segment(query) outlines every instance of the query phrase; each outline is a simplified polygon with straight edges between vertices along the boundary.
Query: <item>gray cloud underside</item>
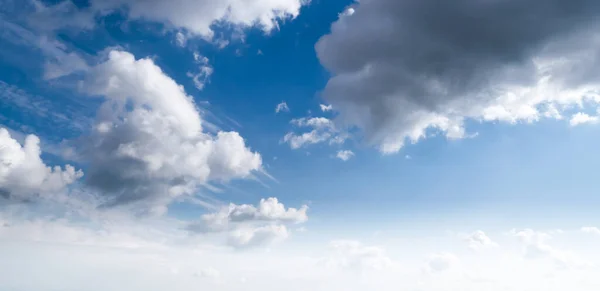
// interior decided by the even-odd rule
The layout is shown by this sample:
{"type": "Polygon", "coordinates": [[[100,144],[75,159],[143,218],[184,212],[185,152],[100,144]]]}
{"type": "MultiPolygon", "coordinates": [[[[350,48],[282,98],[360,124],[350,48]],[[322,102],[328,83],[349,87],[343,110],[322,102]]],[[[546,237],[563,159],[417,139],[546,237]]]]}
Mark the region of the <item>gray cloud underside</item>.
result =
{"type": "Polygon", "coordinates": [[[454,1],[432,0],[364,0],[342,15],[332,27],[332,32],[320,39],[315,47],[321,63],[334,75],[324,90],[324,96],[341,114],[340,121],[362,128],[368,141],[380,147],[383,152],[394,152],[401,148],[406,138],[415,141],[425,136],[425,128],[436,128],[446,132],[447,137],[458,138],[466,136],[463,124],[463,118],[507,121],[536,120],[542,115],[557,117],[555,108],[576,103],[592,95],[597,96],[598,33],[600,9],[600,2],[591,0],[564,1],[560,0],[462,0],[454,1]]]}

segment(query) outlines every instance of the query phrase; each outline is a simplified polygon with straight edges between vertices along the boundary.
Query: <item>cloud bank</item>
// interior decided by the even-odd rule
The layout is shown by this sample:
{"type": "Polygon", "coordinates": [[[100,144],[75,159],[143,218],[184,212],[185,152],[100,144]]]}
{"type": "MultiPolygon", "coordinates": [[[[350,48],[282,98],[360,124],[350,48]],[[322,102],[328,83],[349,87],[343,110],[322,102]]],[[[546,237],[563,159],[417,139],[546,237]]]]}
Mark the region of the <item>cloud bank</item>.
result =
{"type": "Polygon", "coordinates": [[[365,0],[353,5],[332,25],[330,34],[322,37],[315,46],[321,64],[333,74],[322,94],[340,113],[338,120],[343,125],[360,128],[368,143],[378,147],[384,153],[398,152],[407,141],[416,142],[438,131],[451,140],[471,136],[465,127],[467,121],[533,122],[543,118],[559,118],[572,107],[590,104],[595,107],[599,101],[600,83],[598,76],[600,34],[598,33],[600,4],[594,0],[558,1],[529,0],[485,1],[462,0],[458,1],[422,0],[397,1],[393,0],[365,0]]]}

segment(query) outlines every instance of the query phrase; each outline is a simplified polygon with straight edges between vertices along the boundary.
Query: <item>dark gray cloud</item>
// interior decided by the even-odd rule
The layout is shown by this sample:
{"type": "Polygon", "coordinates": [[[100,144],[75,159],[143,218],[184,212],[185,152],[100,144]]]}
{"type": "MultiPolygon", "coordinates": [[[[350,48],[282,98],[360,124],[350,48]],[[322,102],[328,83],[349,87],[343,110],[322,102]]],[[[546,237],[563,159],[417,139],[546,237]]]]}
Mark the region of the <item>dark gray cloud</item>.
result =
{"type": "Polygon", "coordinates": [[[426,128],[437,128],[453,139],[467,136],[463,126],[464,118],[515,122],[521,120],[532,121],[544,116],[557,117],[562,108],[582,100],[587,92],[597,90],[597,81],[598,37],[600,2],[591,0],[459,0],[455,1],[433,0],[363,0],[341,15],[339,20],[333,24],[331,33],[321,38],[316,47],[320,62],[334,75],[324,90],[324,96],[341,114],[340,120],[363,129],[368,141],[379,146],[384,152],[393,152],[401,148],[406,138],[415,141],[425,136],[426,128]]]}

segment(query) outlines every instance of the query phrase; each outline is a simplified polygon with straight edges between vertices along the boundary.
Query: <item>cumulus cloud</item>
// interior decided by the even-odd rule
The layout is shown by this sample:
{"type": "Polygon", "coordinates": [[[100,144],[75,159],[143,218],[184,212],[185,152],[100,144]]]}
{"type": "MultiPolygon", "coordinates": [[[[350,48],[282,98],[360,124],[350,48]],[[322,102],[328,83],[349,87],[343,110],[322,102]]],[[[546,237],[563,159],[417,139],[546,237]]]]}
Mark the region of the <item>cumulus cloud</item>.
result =
{"type": "Polygon", "coordinates": [[[216,136],[203,132],[202,120],[191,97],[173,80],[149,59],[137,59],[129,53],[120,51],[112,51],[105,62],[91,68],[81,86],[82,91],[95,96],[102,96],[105,100],[97,115],[93,130],[88,136],[82,137],[84,144],[81,155],[90,163],[86,183],[111,198],[106,205],[126,204],[137,201],[147,203],[146,211],[161,214],[172,199],[185,194],[193,194],[197,187],[209,181],[228,181],[232,179],[250,177],[254,171],[261,169],[261,156],[246,147],[244,139],[236,132],[219,132],[216,136]]]}
{"type": "Polygon", "coordinates": [[[12,199],[20,201],[27,201],[42,196],[55,193],[64,189],[67,185],[71,184],[84,175],[81,170],[76,170],[72,165],[66,165],[63,169],[59,166],[49,167],[41,159],[40,139],[34,135],[28,135],[25,139],[22,145],[16,140],[12,138],[8,130],[0,127],[0,199],[12,199]]]}
{"type": "Polygon", "coordinates": [[[593,124],[598,123],[599,119],[598,116],[591,116],[585,113],[579,112],[572,116],[569,122],[571,126],[575,126],[583,124],[593,124]]]}
{"type": "Polygon", "coordinates": [[[307,145],[315,144],[324,142],[328,142],[330,144],[343,144],[347,137],[347,134],[338,130],[332,120],[322,117],[313,117],[311,118],[300,118],[291,120],[290,123],[296,127],[301,128],[311,128],[311,131],[298,134],[299,133],[289,132],[283,137],[282,141],[289,144],[292,149],[297,149],[307,145]]]}
{"type": "Polygon", "coordinates": [[[188,230],[195,233],[228,233],[228,242],[231,246],[238,247],[261,245],[285,239],[289,236],[289,232],[285,224],[298,224],[306,222],[308,218],[307,214],[308,206],[304,205],[298,209],[294,208],[286,208],[284,204],[279,202],[277,198],[272,197],[267,199],[261,199],[257,207],[253,205],[245,204],[238,205],[232,203],[216,212],[202,215],[199,221],[193,223],[188,226],[188,230]]]}
{"type": "Polygon", "coordinates": [[[354,156],[354,152],[353,152],[350,150],[341,150],[337,152],[336,157],[341,160],[343,161],[347,161],[354,156]]]}
{"type": "Polygon", "coordinates": [[[290,110],[286,102],[282,102],[278,104],[277,105],[275,109],[276,114],[277,113],[282,112],[289,112],[290,110]]]}
{"type": "Polygon", "coordinates": [[[261,199],[258,206],[243,204],[239,205],[231,203],[217,212],[202,215],[200,221],[191,225],[189,229],[195,232],[218,232],[232,229],[241,224],[248,224],[269,222],[284,223],[302,223],[308,221],[307,211],[309,206],[303,205],[300,209],[292,208],[286,208],[284,204],[279,202],[277,198],[272,197],[267,199],[261,199]]]}
{"type": "Polygon", "coordinates": [[[37,26],[50,30],[66,27],[89,28],[94,26],[94,17],[105,15],[118,11],[128,16],[129,19],[150,21],[164,24],[168,28],[174,28],[183,29],[193,34],[212,39],[214,32],[212,26],[219,22],[225,22],[240,27],[257,26],[268,32],[277,27],[279,20],[294,18],[299,14],[300,8],[308,1],[300,0],[277,0],[273,1],[255,0],[247,1],[227,0],[221,1],[199,0],[179,0],[169,1],[153,0],[147,1],[125,0],[91,0],[88,7],[78,9],[71,1],[63,1],[57,4],[45,6],[41,2],[35,1],[36,13],[30,17],[37,26]]]}
{"type": "Polygon", "coordinates": [[[491,240],[483,231],[479,230],[477,230],[464,238],[468,245],[468,247],[474,250],[477,250],[485,248],[496,247],[498,246],[498,244],[491,240]]]}
{"type": "Polygon", "coordinates": [[[591,0],[579,0],[570,2],[533,0],[521,1],[473,1],[467,0],[447,2],[435,0],[365,0],[352,6],[352,13],[342,13],[331,29],[331,33],[321,38],[315,46],[320,63],[333,74],[322,95],[340,113],[339,122],[348,126],[356,126],[361,129],[367,142],[378,147],[383,153],[393,153],[402,148],[406,141],[416,142],[440,131],[451,139],[470,136],[465,127],[465,121],[533,122],[543,118],[560,118],[560,112],[573,106],[596,105],[599,101],[600,83],[598,79],[600,37],[599,2],[591,0]]]}

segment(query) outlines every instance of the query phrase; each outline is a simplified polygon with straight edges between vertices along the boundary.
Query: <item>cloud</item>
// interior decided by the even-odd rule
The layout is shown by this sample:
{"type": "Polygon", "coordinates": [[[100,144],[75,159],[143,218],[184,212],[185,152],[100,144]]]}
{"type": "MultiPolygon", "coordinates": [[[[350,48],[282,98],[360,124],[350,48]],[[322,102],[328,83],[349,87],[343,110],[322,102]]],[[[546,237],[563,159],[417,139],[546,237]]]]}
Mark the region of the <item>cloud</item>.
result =
{"type": "Polygon", "coordinates": [[[591,227],[587,226],[589,227],[582,227],[581,230],[582,232],[591,234],[600,235],[600,229],[596,227],[591,227]]]}
{"type": "Polygon", "coordinates": [[[199,90],[203,90],[205,85],[210,81],[210,76],[213,74],[214,70],[209,64],[209,59],[204,56],[200,55],[198,52],[194,52],[194,59],[195,63],[199,65],[199,72],[195,73],[187,72],[187,76],[191,78],[195,86],[199,90]]]}
{"type": "Polygon", "coordinates": [[[431,271],[438,272],[442,272],[447,270],[453,267],[459,263],[459,259],[453,254],[445,252],[442,253],[432,254],[428,257],[428,261],[427,263],[428,267],[431,271]]]}
{"type": "Polygon", "coordinates": [[[285,224],[298,224],[306,222],[308,218],[307,214],[308,206],[304,205],[298,209],[294,208],[287,208],[274,197],[266,199],[261,199],[257,207],[247,204],[236,205],[232,203],[216,212],[202,215],[200,220],[189,225],[187,229],[194,233],[206,234],[207,233],[227,233],[228,237],[227,241],[229,245],[237,248],[257,246],[268,244],[289,238],[289,232],[285,224]]]}
{"type": "Polygon", "coordinates": [[[33,13],[31,13],[27,19],[30,25],[37,30],[45,31],[46,32],[64,28],[78,28],[89,29],[94,27],[95,25],[94,13],[89,10],[81,10],[71,1],[59,1],[53,5],[44,5],[40,0],[32,0],[31,3],[33,7],[33,13]]]}
{"type": "Polygon", "coordinates": [[[76,170],[72,165],[67,165],[62,168],[58,166],[51,167],[46,165],[42,160],[40,156],[41,152],[39,138],[34,135],[28,135],[25,139],[22,145],[12,137],[6,129],[0,127],[0,200],[4,199],[8,199],[20,201],[26,201],[61,191],[84,175],[81,170],[76,170]]]}
{"type": "Polygon", "coordinates": [[[180,31],[178,31],[175,35],[175,41],[177,45],[177,46],[181,47],[185,47],[185,46],[187,42],[187,37],[180,31]]]}
{"type": "Polygon", "coordinates": [[[301,7],[305,2],[301,0],[279,0],[269,1],[257,0],[245,1],[227,0],[215,2],[208,0],[177,0],[168,2],[157,0],[144,1],[126,0],[92,0],[90,8],[86,11],[91,11],[97,14],[107,14],[112,11],[118,10],[127,15],[129,19],[153,21],[165,24],[169,28],[179,28],[184,29],[194,34],[211,38],[214,33],[212,29],[214,24],[221,20],[240,27],[258,26],[267,32],[277,27],[277,21],[281,19],[293,18],[298,15],[301,7]]]}
{"type": "Polygon", "coordinates": [[[277,105],[275,109],[276,114],[277,113],[282,112],[289,112],[290,110],[286,102],[282,102],[278,104],[277,105]]]}
{"type": "Polygon", "coordinates": [[[83,145],[81,154],[89,164],[86,182],[109,198],[107,206],[140,202],[146,206],[139,209],[153,213],[162,213],[173,199],[182,195],[192,195],[199,185],[212,181],[226,182],[232,179],[250,177],[253,172],[262,169],[261,156],[246,147],[244,139],[236,132],[218,132],[215,136],[203,132],[202,120],[191,97],[184,92],[183,88],[168,76],[150,59],[136,59],[129,53],[121,51],[111,51],[106,61],[90,69],[80,87],[83,92],[93,96],[102,96],[105,100],[99,110],[92,132],[81,138],[83,145]]]}
{"type": "Polygon", "coordinates": [[[301,128],[312,128],[311,131],[298,134],[291,132],[289,132],[284,136],[282,141],[289,144],[292,149],[297,149],[307,145],[315,144],[325,142],[329,142],[329,144],[343,144],[347,137],[347,134],[339,131],[331,120],[323,117],[313,117],[311,118],[300,118],[291,120],[290,123],[295,126],[301,128]]]}
{"type": "Polygon", "coordinates": [[[219,232],[234,229],[243,224],[268,223],[293,223],[295,224],[307,222],[308,218],[307,214],[308,206],[304,205],[298,209],[294,208],[286,208],[284,204],[280,203],[277,198],[272,197],[267,199],[261,199],[257,207],[247,204],[243,204],[239,205],[231,203],[226,207],[221,208],[218,212],[206,214],[202,215],[201,220],[189,226],[189,230],[200,233],[209,232],[219,232]]]}
{"type": "MultiPolygon", "coordinates": [[[[83,72],[87,70],[88,66],[82,56],[69,50],[66,45],[61,42],[33,29],[26,28],[18,24],[2,19],[0,23],[3,27],[3,31],[0,35],[1,39],[11,45],[16,45],[19,49],[23,49],[34,56],[40,54],[45,58],[44,67],[43,78],[47,80],[59,78],[70,74],[74,72],[83,72]]],[[[18,65],[23,65],[28,60],[16,60],[18,65]]],[[[50,29],[53,26],[41,25],[50,29]]],[[[19,12],[11,11],[13,15],[19,12]]]]}
{"type": "Polygon", "coordinates": [[[353,152],[350,150],[341,150],[337,152],[336,157],[342,160],[343,161],[347,161],[354,156],[354,152],[353,152]]]}
{"type": "Polygon", "coordinates": [[[321,111],[325,112],[330,111],[333,109],[332,105],[330,105],[320,104],[320,107],[321,111]]]}
{"type": "Polygon", "coordinates": [[[497,247],[499,245],[498,244],[491,240],[483,231],[479,230],[477,230],[464,238],[470,248],[474,250],[477,250],[485,248],[497,247]]]}
{"type": "Polygon", "coordinates": [[[585,124],[593,124],[598,123],[599,119],[598,116],[591,116],[585,113],[579,112],[572,116],[569,122],[570,126],[575,126],[585,124]]]}
{"type": "Polygon", "coordinates": [[[338,122],[347,126],[360,128],[367,142],[385,153],[396,153],[407,141],[416,142],[433,134],[443,133],[449,140],[471,136],[465,128],[465,121],[533,122],[545,118],[560,119],[560,112],[574,106],[598,106],[600,87],[598,77],[600,37],[598,11],[600,3],[592,0],[577,0],[565,4],[559,1],[528,0],[524,1],[470,1],[448,2],[433,0],[370,0],[359,2],[352,6],[353,13],[343,13],[331,28],[331,33],[321,38],[315,46],[320,62],[333,76],[324,89],[323,96],[339,113],[338,122]]]}

